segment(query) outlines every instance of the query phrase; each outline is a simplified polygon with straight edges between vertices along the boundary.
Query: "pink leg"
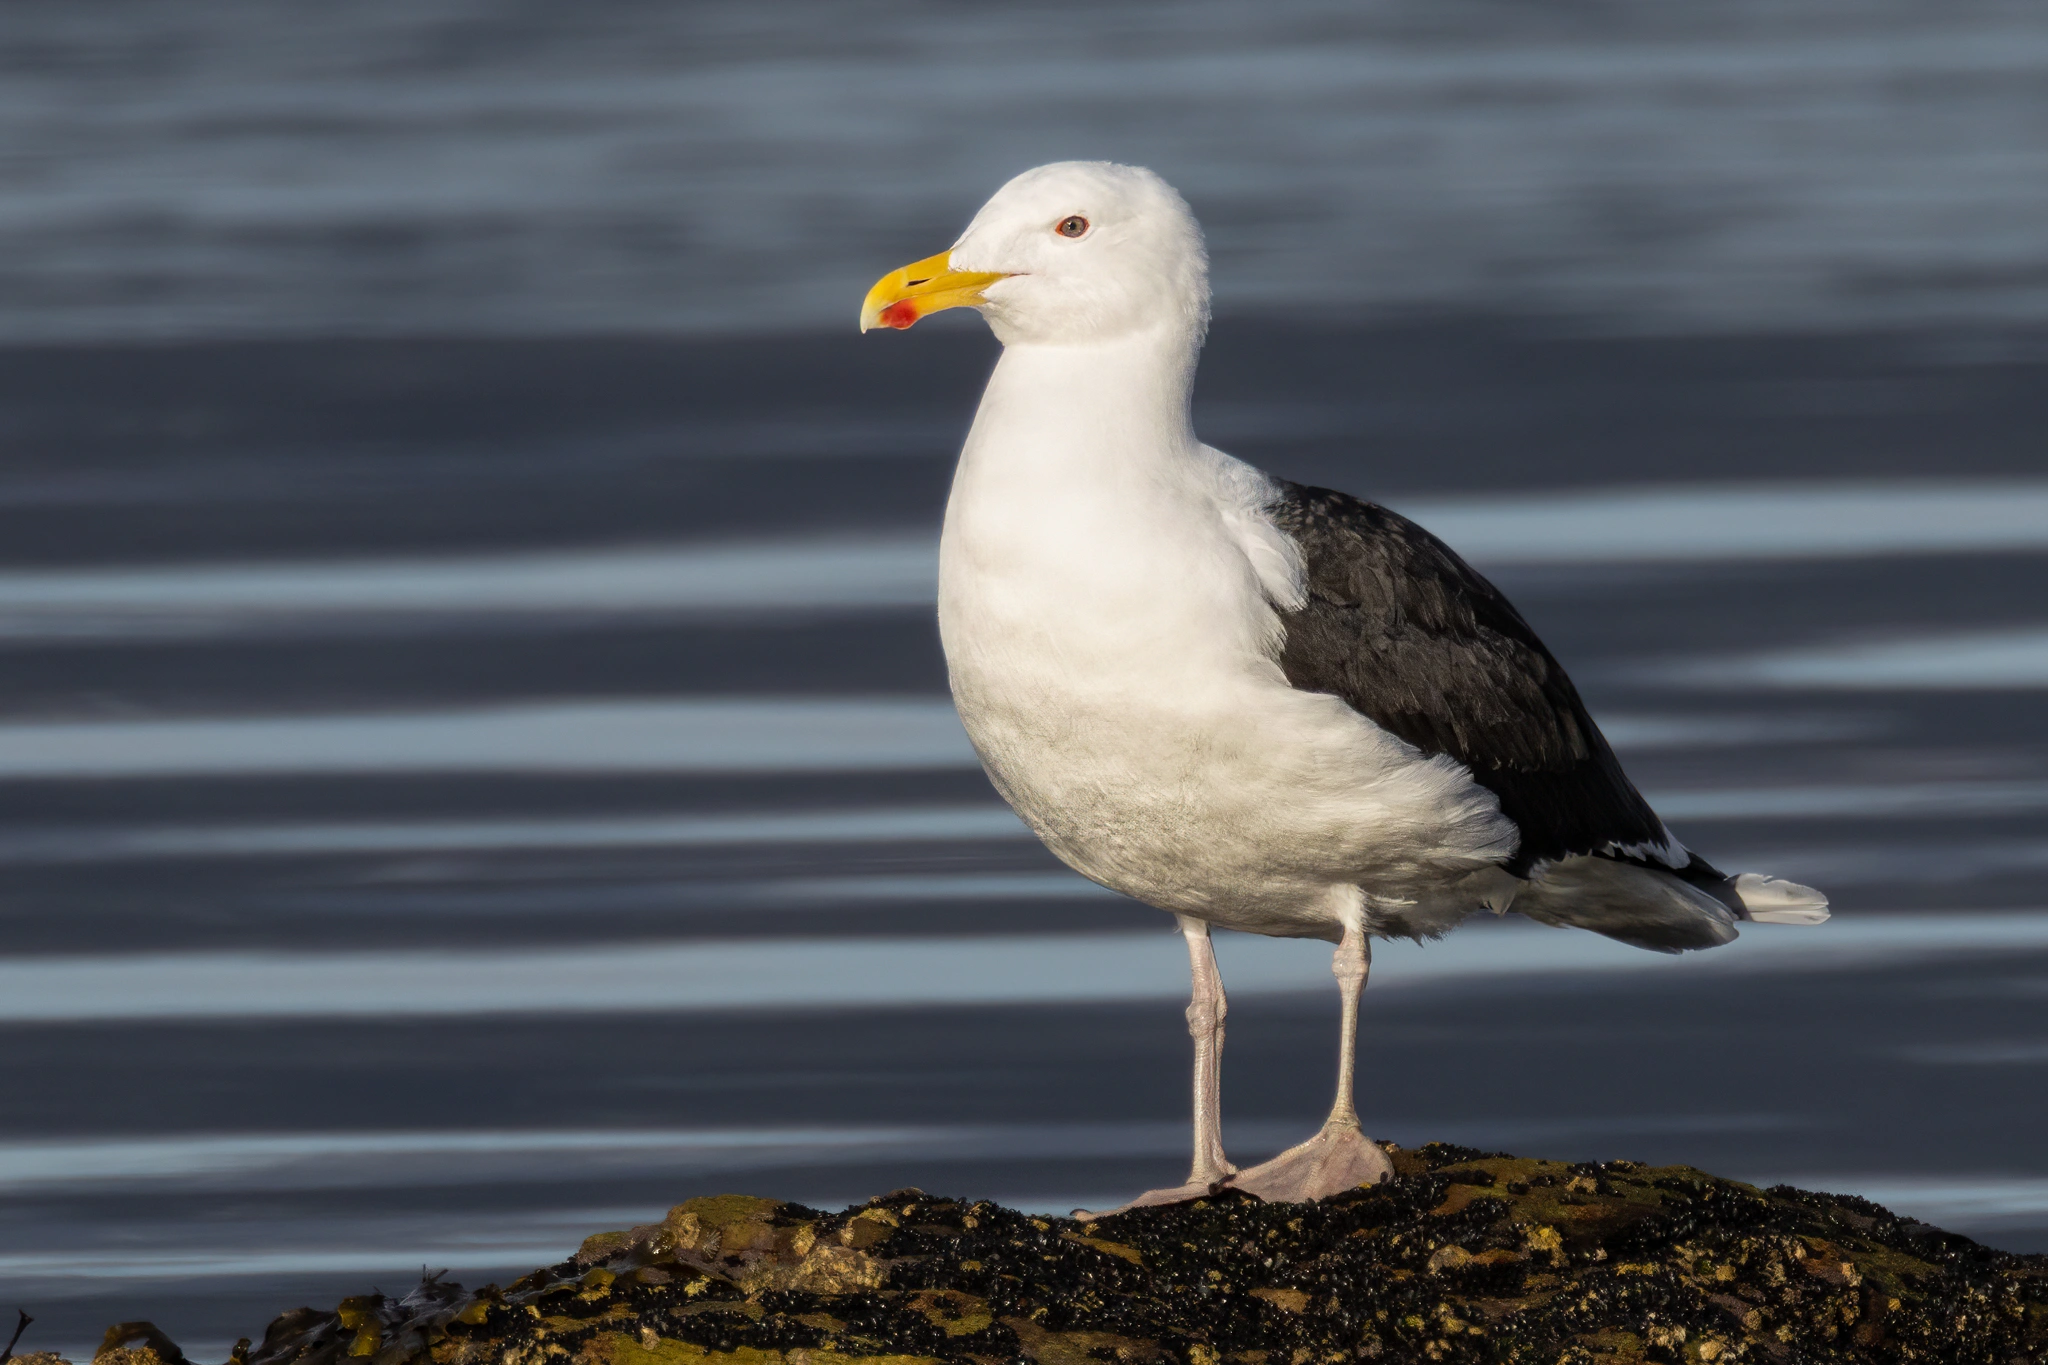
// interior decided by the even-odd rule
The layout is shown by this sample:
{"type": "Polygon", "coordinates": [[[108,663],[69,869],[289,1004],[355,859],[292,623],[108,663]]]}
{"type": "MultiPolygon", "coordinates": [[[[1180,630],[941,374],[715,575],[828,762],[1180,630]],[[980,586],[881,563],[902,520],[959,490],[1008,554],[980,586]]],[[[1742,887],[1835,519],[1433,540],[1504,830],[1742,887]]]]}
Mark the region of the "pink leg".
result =
{"type": "Polygon", "coordinates": [[[1331,966],[1340,988],[1342,1015],[1337,1093],[1324,1127],[1313,1138],[1238,1176],[1232,1185],[1269,1201],[1292,1202],[1321,1198],[1364,1184],[1376,1184],[1392,1178],[1392,1166],[1383,1149],[1362,1134],[1354,1102],[1354,1079],[1359,1000],[1369,972],[1371,947],[1361,924],[1347,925],[1331,966]]]}
{"type": "Polygon", "coordinates": [[[1360,1127],[1354,1101],[1356,1045],[1360,999],[1369,974],[1371,958],[1370,940],[1360,929],[1348,927],[1333,956],[1332,971],[1339,984],[1341,1008],[1339,1069],[1336,1095],[1328,1122],[1348,1125],[1355,1129],[1360,1127]]]}
{"type": "Polygon", "coordinates": [[[1182,1186],[1149,1190],[1121,1208],[1098,1212],[1075,1210],[1076,1217],[1100,1217],[1135,1207],[1189,1201],[1213,1193],[1237,1171],[1225,1157],[1220,1130],[1220,1062],[1227,1005],[1206,922],[1184,915],[1176,916],[1189,951],[1192,978],[1191,999],[1185,1015],[1194,1046],[1193,1105],[1193,1156],[1189,1178],[1182,1186]]]}
{"type": "Polygon", "coordinates": [[[1227,1003],[1206,923],[1184,916],[1177,916],[1190,953],[1192,988],[1186,1018],[1194,1049],[1193,1120],[1193,1157],[1187,1185],[1207,1187],[1225,1179],[1237,1170],[1225,1158],[1220,1129],[1220,1055],[1224,1044],[1227,1003]]]}

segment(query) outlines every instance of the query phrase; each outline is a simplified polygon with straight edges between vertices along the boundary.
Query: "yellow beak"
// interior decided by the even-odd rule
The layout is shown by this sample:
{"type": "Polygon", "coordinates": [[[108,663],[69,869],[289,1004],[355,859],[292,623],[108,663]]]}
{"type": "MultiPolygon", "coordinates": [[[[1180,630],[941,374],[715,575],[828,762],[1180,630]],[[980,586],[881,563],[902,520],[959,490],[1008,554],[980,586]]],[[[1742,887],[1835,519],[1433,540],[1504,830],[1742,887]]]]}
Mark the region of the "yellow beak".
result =
{"type": "Polygon", "coordinates": [[[864,299],[860,321],[862,333],[878,325],[905,330],[922,317],[942,310],[982,303],[982,291],[991,284],[1008,276],[1002,273],[958,272],[949,269],[950,252],[943,252],[893,271],[877,282],[864,299]]]}

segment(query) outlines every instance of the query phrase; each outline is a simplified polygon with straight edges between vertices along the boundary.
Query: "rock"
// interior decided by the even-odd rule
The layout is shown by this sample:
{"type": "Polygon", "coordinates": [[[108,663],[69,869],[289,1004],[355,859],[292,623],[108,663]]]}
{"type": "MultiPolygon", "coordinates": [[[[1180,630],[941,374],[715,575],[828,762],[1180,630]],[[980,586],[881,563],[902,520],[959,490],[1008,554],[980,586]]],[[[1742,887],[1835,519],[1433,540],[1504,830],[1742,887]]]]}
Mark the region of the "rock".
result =
{"type": "MultiPolygon", "coordinates": [[[[1094,1365],[1328,1365],[1359,1360],[1599,1365],[1645,1362],[1927,1361],[1940,1365],[2048,1363],[2048,1257],[2007,1255],[1920,1225],[1860,1199],[1740,1185],[1684,1167],[1566,1165],[1432,1144],[1412,1152],[1389,1148],[1398,1178],[1311,1204],[1266,1204],[1240,1192],[1078,1224],[903,1190],[837,1214],[741,1195],[688,1201],[655,1225],[591,1237],[569,1261],[472,1293],[432,1276],[402,1300],[360,1295],[327,1312],[301,1308],[274,1321],[256,1349],[239,1348],[231,1365],[1094,1365]]],[[[145,1324],[122,1324],[98,1365],[177,1365],[177,1348],[145,1324]]]]}

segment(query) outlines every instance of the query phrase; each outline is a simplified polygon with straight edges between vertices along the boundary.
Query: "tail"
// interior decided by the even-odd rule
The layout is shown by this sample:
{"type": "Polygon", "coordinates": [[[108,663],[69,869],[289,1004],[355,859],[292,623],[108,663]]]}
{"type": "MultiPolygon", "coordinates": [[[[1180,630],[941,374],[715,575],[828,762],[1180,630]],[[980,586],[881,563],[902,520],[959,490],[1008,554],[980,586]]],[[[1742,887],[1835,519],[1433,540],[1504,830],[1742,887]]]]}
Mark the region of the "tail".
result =
{"type": "Polygon", "coordinates": [[[1693,885],[1672,872],[1605,857],[1581,855],[1538,866],[1531,881],[1513,898],[1513,908],[1527,917],[1552,926],[1583,928],[1644,949],[1672,953],[1710,948],[1731,942],[1738,936],[1736,911],[1714,895],[1693,885]]]}
{"type": "Polygon", "coordinates": [[[1817,925],[1828,920],[1828,902],[1823,894],[1801,885],[1753,873],[1726,878],[1695,858],[1695,877],[1630,861],[1583,855],[1542,865],[1512,899],[1513,909],[1543,924],[1583,928],[1642,948],[1671,953],[1712,948],[1735,940],[1740,921],[1817,925]]]}
{"type": "Polygon", "coordinates": [[[1828,898],[1823,893],[1799,884],[1755,873],[1742,873],[1731,879],[1729,885],[1740,902],[1742,918],[1757,922],[1778,924],[1815,925],[1826,922],[1830,917],[1828,898]]]}

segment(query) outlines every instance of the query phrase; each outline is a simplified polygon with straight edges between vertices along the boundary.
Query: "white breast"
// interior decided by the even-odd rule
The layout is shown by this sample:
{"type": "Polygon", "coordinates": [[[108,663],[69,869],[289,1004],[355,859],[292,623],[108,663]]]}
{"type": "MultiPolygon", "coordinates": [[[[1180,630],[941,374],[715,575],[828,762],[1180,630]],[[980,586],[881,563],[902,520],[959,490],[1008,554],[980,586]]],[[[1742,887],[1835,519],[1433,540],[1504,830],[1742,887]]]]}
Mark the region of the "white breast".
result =
{"type": "Polygon", "coordinates": [[[1108,355],[1011,348],[992,380],[956,475],[941,547],[939,616],[955,699],[968,732],[999,790],[1060,857],[1085,875],[1160,907],[1255,931],[1323,935],[1358,883],[1391,900],[1410,899],[1497,856],[1512,837],[1491,798],[1452,762],[1424,759],[1333,697],[1291,689],[1274,659],[1281,626],[1272,604],[1300,592],[1291,543],[1259,512],[1266,480],[1253,469],[1196,443],[1166,394],[1163,414],[1129,400],[1145,390],[1108,355]]]}

